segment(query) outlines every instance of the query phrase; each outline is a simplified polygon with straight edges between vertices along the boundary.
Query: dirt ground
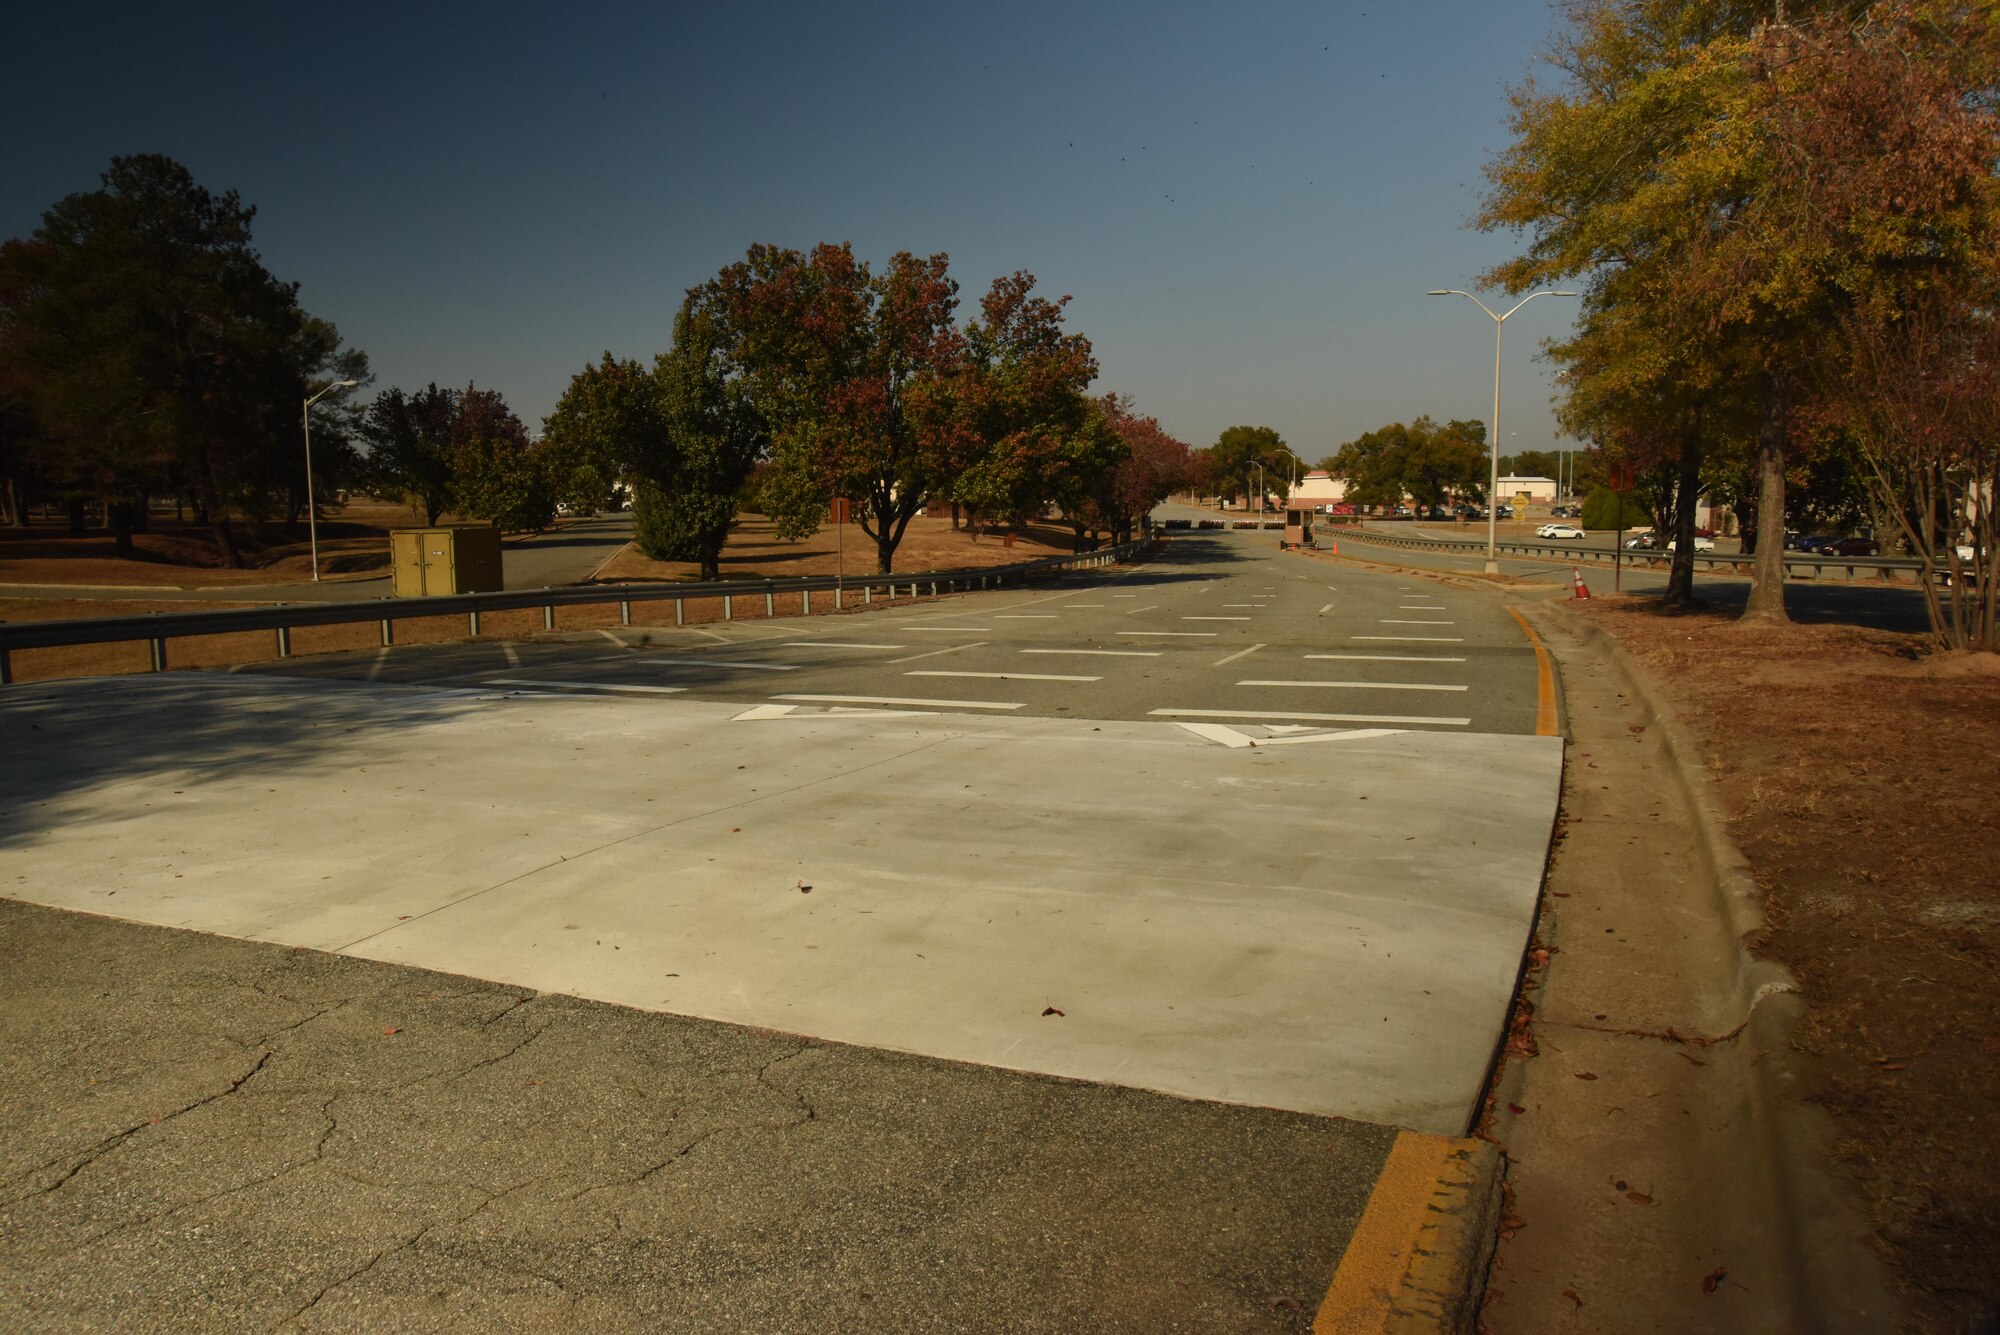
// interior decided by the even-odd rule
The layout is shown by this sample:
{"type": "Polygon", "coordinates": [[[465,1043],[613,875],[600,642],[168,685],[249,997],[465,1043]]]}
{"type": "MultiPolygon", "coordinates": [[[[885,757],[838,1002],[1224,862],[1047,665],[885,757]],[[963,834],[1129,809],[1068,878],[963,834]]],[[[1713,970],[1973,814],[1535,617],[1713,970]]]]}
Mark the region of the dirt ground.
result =
{"type": "MultiPolygon", "coordinates": [[[[268,584],[309,580],[311,573],[310,539],[306,526],[236,524],[235,535],[246,567],[235,569],[225,563],[209,528],[155,514],[150,532],[134,535],[134,558],[118,558],[112,534],[97,529],[73,538],[64,526],[44,522],[21,528],[0,528],[0,583],[186,588],[268,584]]],[[[376,576],[388,572],[388,530],[422,525],[424,516],[399,503],[357,498],[323,518],[318,526],[321,576],[376,576]]]]}
{"type": "MultiPolygon", "coordinates": [[[[770,521],[761,515],[745,514],[740,519],[721,555],[723,579],[757,579],[842,573],[852,577],[876,573],[878,564],[875,542],[853,522],[837,533],[830,525],[811,537],[794,542],[776,538],[770,521]]],[[[1010,540],[1000,533],[984,533],[975,540],[968,528],[953,529],[948,513],[914,517],[895,553],[894,564],[897,573],[996,566],[1067,554],[1073,549],[1069,530],[1050,525],[1031,526],[1010,540]]],[[[630,546],[597,574],[598,582],[697,579],[699,569],[695,563],[654,561],[630,546]]]]}
{"type": "Polygon", "coordinates": [[[1640,599],[1599,599],[1587,611],[1652,671],[1705,745],[1730,814],[1731,830],[1765,890],[1769,930],[1760,948],[1795,972],[1811,1005],[1799,1042],[1824,1074],[1819,1097],[1844,1130],[1837,1152],[1862,1186],[1879,1241],[1927,1329],[1958,1331],[2000,1313],[2000,853],[2000,655],[1923,656],[1919,638],[1840,626],[1750,627],[1722,614],[1666,615],[1640,599]]]}
{"type": "MultiPolygon", "coordinates": [[[[973,542],[966,531],[952,531],[948,517],[914,519],[896,555],[897,573],[984,567],[1025,562],[1071,551],[1068,532],[1037,527],[1008,544],[995,534],[973,542]]],[[[757,580],[834,572],[842,559],[831,531],[794,544],[774,538],[763,516],[745,516],[724,553],[723,579],[757,580]]],[[[145,641],[15,651],[10,666],[16,681],[148,671],[151,663],[145,641]]],[[[138,596],[133,599],[0,598],[0,622],[123,616],[214,610],[243,604],[167,602],[138,596]]],[[[216,668],[266,661],[276,656],[275,634],[259,631],[172,639],[168,647],[169,668],[216,668]]],[[[379,646],[379,626],[372,622],[299,628],[291,636],[294,655],[360,650],[379,646]]],[[[598,582],[693,581],[697,572],[693,564],[655,562],[628,548],[599,573],[598,582]]],[[[441,643],[469,638],[463,616],[397,619],[393,632],[397,644],[441,643]]],[[[540,608],[482,613],[481,638],[525,638],[544,632],[540,608]]],[[[554,626],[558,633],[615,627],[621,616],[616,604],[557,607],[554,626]]],[[[852,527],[844,537],[846,574],[857,577],[875,570],[874,546],[852,527]]],[[[687,600],[681,614],[689,624],[716,622],[726,617],[720,598],[687,600]]],[[[644,625],[673,624],[674,611],[670,602],[634,603],[633,622],[644,625]]],[[[727,615],[739,620],[765,617],[763,598],[738,595],[727,615]]],[[[799,594],[776,595],[769,612],[779,617],[802,612],[799,594]]],[[[822,593],[814,602],[815,611],[829,610],[830,596],[822,593]]],[[[120,577],[105,583],[138,584],[136,579],[120,577]]],[[[191,567],[161,566],[162,570],[188,572],[191,567]]],[[[239,575],[246,572],[202,571],[206,574],[239,575]]],[[[162,579],[156,585],[196,582],[162,579]]],[[[256,577],[269,583],[268,569],[256,577]]]]}

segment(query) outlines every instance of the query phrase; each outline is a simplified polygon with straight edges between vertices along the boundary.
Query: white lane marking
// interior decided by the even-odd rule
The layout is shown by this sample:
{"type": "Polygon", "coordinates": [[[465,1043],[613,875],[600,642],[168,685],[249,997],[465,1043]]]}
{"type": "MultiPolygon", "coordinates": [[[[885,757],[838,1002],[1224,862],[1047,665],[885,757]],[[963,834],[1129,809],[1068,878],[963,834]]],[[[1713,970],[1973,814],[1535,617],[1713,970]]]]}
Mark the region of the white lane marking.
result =
{"type": "Polygon", "coordinates": [[[1236,718],[1258,720],[1278,719],[1387,724],[1434,724],[1458,726],[1470,725],[1471,719],[1424,716],[1369,716],[1365,715],[1199,709],[1169,709],[1149,710],[1149,716],[1177,717],[1236,718]]]}
{"type": "Polygon", "coordinates": [[[372,682],[376,680],[390,653],[390,646],[382,646],[378,650],[370,665],[366,679],[372,682]]]}
{"type": "Polygon", "coordinates": [[[892,650],[904,648],[901,644],[858,642],[814,641],[810,642],[783,642],[782,647],[820,647],[854,649],[871,649],[892,650]]]}
{"type": "Polygon", "coordinates": [[[1330,591],[1335,592],[1340,592],[1336,586],[1324,586],[1330,591]]]}
{"type": "Polygon", "coordinates": [[[1455,621],[1447,620],[1412,619],[1379,619],[1378,624],[1395,625],[1454,626],[1455,621]]]}
{"type": "Polygon", "coordinates": [[[508,676],[487,677],[484,684],[493,685],[548,687],[603,692],[631,692],[651,694],[684,693],[687,688],[680,687],[548,679],[508,676]]]}
{"type": "Polygon", "coordinates": [[[919,632],[948,632],[955,633],[987,631],[991,628],[972,626],[906,626],[900,628],[906,631],[919,632]]]}
{"type": "Polygon", "coordinates": [[[1094,656],[1121,656],[1154,657],[1162,656],[1162,651],[1132,651],[1076,649],[1026,648],[1019,651],[1024,654],[1094,656]]]}
{"type": "Polygon", "coordinates": [[[1223,605],[1227,608],[1254,608],[1258,605],[1254,603],[1232,603],[1223,605]]]}
{"type": "Polygon", "coordinates": [[[621,648],[627,647],[624,641],[608,629],[598,628],[596,632],[602,636],[613,644],[621,648]]]}
{"type": "Polygon", "coordinates": [[[520,654],[515,646],[510,643],[503,643],[501,647],[509,667],[517,669],[521,666],[520,654]]]}
{"type": "Polygon", "coordinates": [[[893,665],[956,652],[966,649],[983,646],[986,642],[976,642],[969,644],[952,646],[893,660],[887,660],[888,665],[893,665]]]}
{"type": "Polygon", "coordinates": [[[1407,690],[1453,692],[1465,692],[1470,688],[1466,685],[1356,682],[1352,681],[1256,680],[1237,681],[1237,686],[1258,687],[1316,688],[1407,690]]]}
{"type": "Polygon", "coordinates": [[[1012,710],[1025,707],[1025,702],[1017,703],[898,697],[874,697],[850,695],[810,694],[782,694],[772,698],[779,700],[844,704],[869,704],[926,706],[942,708],[966,708],[1012,710]]]}
{"type": "Polygon", "coordinates": [[[1263,642],[1251,646],[1216,662],[1213,666],[1223,666],[1242,658],[1266,646],[1263,642]]]}
{"type": "Polygon", "coordinates": [[[1093,604],[1062,604],[1067,609],[1090,608],[1103,608],[1107,604],[1098,603],[1093,604]]]}
{"type": "Polygon", "coordinates": [[[1323,605],[1316,615],[1323,615],[1333,607],[1334,603],[1330,603],[1323,605]]]}
{"type": "Polygon", "coordinates": [[[766,664],[715,659],[698,660],[677,658],[655,657],[649,655],[637,661],[649,664],[656,664],[718,668],[757,671],[787,671],[798,670],[798,665],[766,664]]]}
{"type": "Polygon", "coordinates": [[[1429,605],[1399,605],[1399,610],[1448,611],[1448,607],[1429,605]]]}
{"type": "Polygon", "coordinates": [[[1132,593],[1116,593],[1110,596],[1116,599],[1136,599],[1139,595],[1132,593]]]}
{"type": "Polygon", "coordinates": [[[1056,614],[997,614],[993,614],[993,619],[1060,619],[1056,614]]]}
{"type": "Polygon", "coordinates": [[[1197,637],[1214,638],[1220,634],[1216,632],[1187,632],[1153,631],[1139,632],[1128,631],[1115,633],[1120,636],[1133,637],[1197,637]]]}
{"type": "Polygon", "coordinates": [[[1092,682],[1101,681],[1102,676],[1055,674],[1023,673],[996,671],[912,670],[904,674],[910,676],[1045,681],[1092,682]]]}
{"type": "Polygon", "coordinates": [[[1462,643],[1464,637],[1411,636],[1370,635],[1356,635],[1349,638],[1353,640],[1362,641],[1411,643],[1412,642],[1435,643],[1462,643]]]}
{"type": "Polygon", "coordinates": [[[719,643],[728,644],[735,642],[729,637],[721,634],[696,627],[685,627],[693,633],[705,636],[719,643]]]}
{"type": "Polygon", "coordinates": [[[1216,621],[1247,622],[1253,618],[1245,616],[1182,616],[1182,620],[1205,621],[1216,621]]]}
{"type": "Polygon", "coordinates": [[[1460,663],[1467,661],[1463,656],[1429,656],[1327,653],[1327,654],[1303,654],[1304,659],[1315,660],[1370,661],[1460,663]]]}
{"type": "Polygon", "coordinates": [[[733,716],[731,721],[749,721],[770,719],[791,716],[795,713],[797,706],[767,704],[757,706],[733,716]]]}
{"type": "Polygon", "coordinates": [[[1402,730],[1378,728],[1331,731],[1316,731],[1307,736],[1272,737],[1254,739],[1232,727],[1222,724],[1177,722],[1175,726],[1234,749],[1275,745],[1287,745],[1348,740],[1361,740],[1401,734],[1402,730]]]}
{"type": "Polygon", "coordinates": [[[1155,604],[1139,608],[1125,610],[1124,614],[1129,615],[1133,615],[1157,609],[1159,605],[1155,604]]]}

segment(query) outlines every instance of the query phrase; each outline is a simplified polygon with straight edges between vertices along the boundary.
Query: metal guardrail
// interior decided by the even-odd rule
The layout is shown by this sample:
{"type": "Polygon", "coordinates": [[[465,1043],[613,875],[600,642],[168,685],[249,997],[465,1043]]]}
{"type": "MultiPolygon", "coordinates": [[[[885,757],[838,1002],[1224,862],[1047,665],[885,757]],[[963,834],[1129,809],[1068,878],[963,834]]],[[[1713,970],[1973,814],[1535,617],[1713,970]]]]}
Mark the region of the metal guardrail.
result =
{"type": "Polygon", "coordinates": [[[165,671],[169,639],[265,630],[274,632],[276,658],[291,656],[291,632],[296,628],[378,622],[382,646],[394,644],[394,623],[399,620],[465,615],[469,637],[479,635],[481,614],[541,607],[544,629],[554,629],[556,607],[618,604],[621,625],[632,625],[632,605],[670,601],[675,604],[675,625],[684,624],[687,601],[720,598],[725,620],[732,620],[737,600],[761,597],[768,617],[778,594],[799,594],[802,614],[810,614],[812,593],[831,592],[836,610],[855,600],[872,604],[878,591],[893,599],[904,587],[915,600],[927,586],[930,596],[999,586],[1122,561],[1148,544],[1142,540],[1090,553],[1046,558],[1010,566],[863,577],[816,576],[691,584],[569,586],[408,599],[391,597],[342,603],[304,603],[195,612],[0,624],[0,685],[12,684],[11,652],[18,650],[103,643],[149,642],[151,671],[165,671]]]}
{"type": "MultiPolygon", "coordinates": [[[[1675,555],[1663,549],[1602,549],[1547,542],[1502,542],[1495,544],[1498,553],[1558,557],[1571,561],[1580,558],[1599,562],[1630,563],[1667,561],[1675,555]]],[[[1851,580],[1857,570],[1922,572],[1922,560],[1906,557],[1850,557],[1788,552],[1783,559],[1787,570],[1810,568],[1817,577],[1829,568],[1846,570],[1851,580]]],[[[1484,553],[1488,545],[1483,541],[1423,538],[1378,533],[1353,526],[1342,526],[1332,531],[1335,536],[1418,550],[1484,553]]],[[[1727,566],[1739,572],[1749,569],[1755,559],[1754,554],[1696,552],[1691,555],[1695,563],[1709,567],[1727,566]]]]}

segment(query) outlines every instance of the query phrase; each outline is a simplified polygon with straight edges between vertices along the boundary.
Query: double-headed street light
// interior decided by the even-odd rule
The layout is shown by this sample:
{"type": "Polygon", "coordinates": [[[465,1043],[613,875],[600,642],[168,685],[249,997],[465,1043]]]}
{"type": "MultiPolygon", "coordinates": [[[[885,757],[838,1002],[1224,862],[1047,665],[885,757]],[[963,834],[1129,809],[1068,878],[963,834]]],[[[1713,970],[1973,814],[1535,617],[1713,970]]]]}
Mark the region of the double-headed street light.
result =
{"type": "Polygon", "coordinates": [[[359,382],[352,380],[344,380],[330,384],[304,401],[302,412],[305,452],[306,480],[312,572],[312,582],[319,582],[320,574],[317,553],[316,516],[313,493],[310,446],[310,409],[313,404],[336,388],[353,387],[359,382]]]}
{"type": "Polygon", "coordinates": [[[1496,539],[1500,401],[1501,339],[1505,321],[1530,301],[1541,296],[1578,296],[1576,292],[1564,290],[1542,290],[1529,294],[1504,314],[1497,314],[1471,293],[1454,289],[1429,290],[1428,295],[1459,295],[1473,301],[1496,323],[1496,347],[1492,419],[1489,425],[1489,438],[1491,442],[1491,478],[1488,501],[1488,550],[1484,568],[1487,574],[1499,574],[1496,539]]]}

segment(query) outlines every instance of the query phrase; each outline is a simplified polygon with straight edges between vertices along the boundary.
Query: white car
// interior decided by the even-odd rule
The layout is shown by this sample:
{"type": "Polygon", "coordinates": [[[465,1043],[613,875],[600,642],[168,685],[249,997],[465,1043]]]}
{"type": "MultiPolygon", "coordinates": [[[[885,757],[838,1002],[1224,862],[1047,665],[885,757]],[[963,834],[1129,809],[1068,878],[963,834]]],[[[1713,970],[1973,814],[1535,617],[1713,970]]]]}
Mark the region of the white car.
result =
{"type": "Polygon", "coordinates": [[[1542,527],[1538,532],[1543,538],[1559,540],[1581,540],[1587,536],[1585,530],[1575,525],[1564,523],[1551,523],[1542,527]]]}
{"type": "MultiPolygon", "coordinates": [[[[1693,539],[1693,547],[1696,552],[1712,552],[1717,549],[1713,539],[1698,536],[1693,539]]],[[[1670,541],[1667,545],[1667,551],[1676,551],[1677,546],[1676,542],[1670,541]]]]}

